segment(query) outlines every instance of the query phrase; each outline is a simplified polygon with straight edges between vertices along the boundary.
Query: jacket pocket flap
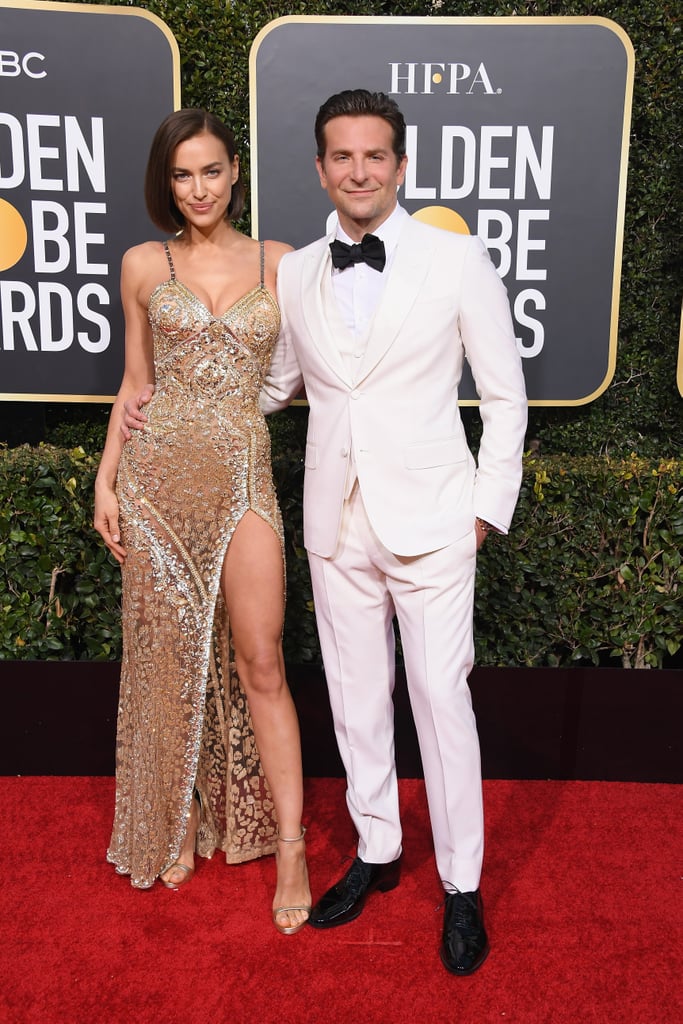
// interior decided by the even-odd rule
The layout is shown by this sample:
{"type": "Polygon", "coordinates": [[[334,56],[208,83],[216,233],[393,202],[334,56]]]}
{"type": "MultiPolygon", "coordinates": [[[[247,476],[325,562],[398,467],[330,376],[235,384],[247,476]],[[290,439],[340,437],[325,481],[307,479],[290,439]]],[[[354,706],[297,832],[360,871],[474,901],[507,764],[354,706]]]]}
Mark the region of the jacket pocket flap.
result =
{"type": "Polygon", "coordinates": [[[458,439],[454,437],[441,440],[411,445],[405,451],[405,464],[408,469],[425,469],[454,464],[464,461],[465,457],[458,439]]]}

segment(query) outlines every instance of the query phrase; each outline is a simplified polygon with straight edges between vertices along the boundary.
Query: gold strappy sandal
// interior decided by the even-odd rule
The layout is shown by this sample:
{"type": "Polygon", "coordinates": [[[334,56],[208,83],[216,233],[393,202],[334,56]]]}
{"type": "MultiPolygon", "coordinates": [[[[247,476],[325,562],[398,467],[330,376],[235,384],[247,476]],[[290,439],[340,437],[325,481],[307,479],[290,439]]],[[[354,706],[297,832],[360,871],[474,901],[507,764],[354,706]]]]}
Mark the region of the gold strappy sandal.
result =
{"type": "MultiPolygon", "coordinates": [[[[195,874],[195,867],[184,864],[178,861],[176,861],[163,870],[159,877],[165,887],[172,890],[177,890],[188,883],[195,874]],[[167,874],[177,869],[185,873],[185,877],[178,882],[173,882],[169,881],[162,876],[167,874]]],[[[195,790],[193,796],[193,806],[196,802],[197,808],[197,827],[195,831],[195,837],[194,846],[196,850],[196,832],[198,831],[201,818],[201,812],[202,806],[201,797],[198,790],[195,790]]]]}
{"type": "MultiPolygon", "coordinates": [[[[295,934],[308,923],[308,916],[309,916],[313,905],[309,904],[308,905],[288,906],[284,906],[273,909],[272,915],[274,924],[277,930],[282,934],[288,935],[295,934]],[[289,913],[294,911],[303,911],[308,915],[304,921],[296,925],[288,926],[280,925],[277,920],[279,915],[289,913]]],[[[302,825],[300,835],[294,838],[289,838],[278,836],[278,841],[286,843],[295,843],[303,840],[307,829],[302,825]]]]}

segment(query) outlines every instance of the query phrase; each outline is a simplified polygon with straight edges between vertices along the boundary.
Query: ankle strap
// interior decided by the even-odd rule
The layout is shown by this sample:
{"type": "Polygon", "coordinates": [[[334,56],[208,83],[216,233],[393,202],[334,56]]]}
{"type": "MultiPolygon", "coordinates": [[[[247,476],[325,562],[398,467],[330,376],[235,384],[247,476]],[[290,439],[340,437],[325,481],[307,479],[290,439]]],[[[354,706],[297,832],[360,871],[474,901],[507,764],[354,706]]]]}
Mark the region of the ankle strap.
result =
{"type": "Polygon", "coordinates": [[[294,838],[290,838],[278,836],[278,841],[289,843],[294,843],[302,840],[304,837],[307,830],[305,826],[302,825],[300,834],[294,838]]]}

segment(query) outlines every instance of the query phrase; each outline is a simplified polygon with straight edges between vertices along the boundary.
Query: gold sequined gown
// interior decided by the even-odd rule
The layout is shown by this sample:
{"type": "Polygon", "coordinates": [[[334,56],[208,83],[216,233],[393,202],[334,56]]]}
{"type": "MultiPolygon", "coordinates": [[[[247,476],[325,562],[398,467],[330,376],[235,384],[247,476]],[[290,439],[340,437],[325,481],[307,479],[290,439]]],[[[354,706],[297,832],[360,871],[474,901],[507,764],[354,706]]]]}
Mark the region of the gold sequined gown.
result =
{"type": "Polygon", "coordinates": [[[221,848],[231,864],[274,852],[276,829],[273,806],[256,750],[248,708],[231,660],[229,634],[219,583],[225,554],[235,528],[247,510],[253,510],[272,526],[282,543],[282,523],[272,480],[269,434],[257,400],[280,324],[278,305],[263,285],[263,250],[261,246],[261,283],[217,318],[175,276],[170,250],[165,246],[171,274],[150,296],[148,311],[154,342],[156,390],[148,409],[149,425],[125,445],[116,482],[127,558],[123,571],[122,615],[124,639],[118,722],[115,820],[107,858],[137,887],[146,888],[177,858],[185,834],[195,786],[202,804],[197,850],[204,857],[221,848]]]}

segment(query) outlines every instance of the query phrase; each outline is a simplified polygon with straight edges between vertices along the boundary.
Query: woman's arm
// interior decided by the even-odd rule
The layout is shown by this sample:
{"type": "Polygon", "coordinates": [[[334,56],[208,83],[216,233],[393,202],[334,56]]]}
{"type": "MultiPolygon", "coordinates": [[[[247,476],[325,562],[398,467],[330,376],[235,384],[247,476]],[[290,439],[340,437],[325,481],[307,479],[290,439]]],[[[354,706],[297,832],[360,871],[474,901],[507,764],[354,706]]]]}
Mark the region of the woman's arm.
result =
{"type": "Polygon", "coordinates": [[[118,501],[115,492],[116,477],[124,441],[120,428],[125,400],[140,393],[145,385],[154,381],[153,346],[146,305],[149,253],[148,244],[130,249],[123,257],[121,273],[121,297],[125,322],[125,364],[122,382],[111,412],[106,440],[95,483],[95,503],[94,526],[119,563],[123,562],[126,552],[120,541],[118,501]]]}

